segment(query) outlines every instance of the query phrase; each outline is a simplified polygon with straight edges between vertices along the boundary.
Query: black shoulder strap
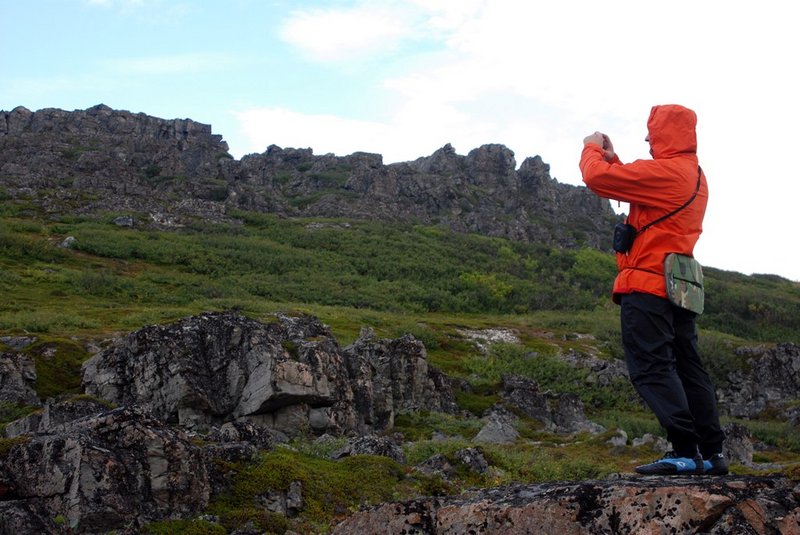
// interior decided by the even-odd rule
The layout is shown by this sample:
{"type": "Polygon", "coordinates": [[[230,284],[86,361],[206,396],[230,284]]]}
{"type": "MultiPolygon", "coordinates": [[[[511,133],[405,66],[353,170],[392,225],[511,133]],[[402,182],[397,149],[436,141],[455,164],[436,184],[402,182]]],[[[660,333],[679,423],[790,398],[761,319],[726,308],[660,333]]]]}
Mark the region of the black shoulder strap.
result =
{"type": "Polygon", "coordinates": [[[700,166],[698,166],[698,175],[696,188],[693,194],[689,200],[681,206],[669,213],[647,224],[637,231],[637,233],[640,233],[654,225],[659,223],[676,214],[691,204],[696,197],[698,193],[700,188],[701,182],[702,171],[700,166]]]}

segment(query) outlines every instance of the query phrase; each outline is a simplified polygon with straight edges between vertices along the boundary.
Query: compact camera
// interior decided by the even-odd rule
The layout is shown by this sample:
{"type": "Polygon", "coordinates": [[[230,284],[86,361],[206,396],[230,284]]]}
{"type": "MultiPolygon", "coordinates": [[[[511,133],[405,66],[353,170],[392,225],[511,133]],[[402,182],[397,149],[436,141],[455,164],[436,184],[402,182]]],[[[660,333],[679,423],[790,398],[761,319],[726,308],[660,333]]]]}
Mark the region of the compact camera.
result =
{"type": "Polygon", "coordinates": [[[619,253],[627,253],[631,249],[637,234],[636,228],[630,224],[619,222],[614,226],[613,243],[613,249],[619,253]]]}

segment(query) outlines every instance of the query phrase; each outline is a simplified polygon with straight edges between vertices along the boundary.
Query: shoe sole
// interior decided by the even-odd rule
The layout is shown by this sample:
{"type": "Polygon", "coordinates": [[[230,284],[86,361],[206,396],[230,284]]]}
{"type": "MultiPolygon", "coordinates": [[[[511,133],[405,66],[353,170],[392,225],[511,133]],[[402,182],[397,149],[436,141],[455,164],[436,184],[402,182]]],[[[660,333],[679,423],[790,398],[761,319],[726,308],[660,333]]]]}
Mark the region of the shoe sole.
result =
{"type": "Polygon", "coordinates": [[[727,469],[715,469],[717,470],[711,469],[713,470],[709,470],[704,473],[706,475],[720,475],[720,476],[729,474],[729,470],[727,469]]]}
{"type": "Polygon", "coordinates": [[[699,457],[695,459],[685,458],[675,458],[663,459],[647,465],[643,465],[635,468],[636,472],[643,475],[663,475],[667,476],[684,475],[703,475],[706,473],[703,461],[699,457]]]}

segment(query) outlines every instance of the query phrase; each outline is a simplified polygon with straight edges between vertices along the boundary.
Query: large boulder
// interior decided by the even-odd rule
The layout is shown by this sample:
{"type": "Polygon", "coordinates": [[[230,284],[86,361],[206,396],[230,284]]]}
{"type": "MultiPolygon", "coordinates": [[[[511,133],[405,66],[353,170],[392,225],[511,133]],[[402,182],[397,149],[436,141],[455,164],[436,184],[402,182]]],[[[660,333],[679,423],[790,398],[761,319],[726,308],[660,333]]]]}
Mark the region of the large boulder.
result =
{"type": "Polygon", "coordinates": [[[511,405],[515,407],[524,414],[538,421],[543,425],[545,430],[558,433],[568,433],[587,432],[596,434],[606,430],[600,425],[589,421],[585,415],[583,403],[577,395],[569,393],[556,393],[549,391],[541,392],[537,382],[526,377],[511,375],[504,375],[502,397],[511,405]]]}
{"type": "Polygon", "coordinates": [[[378,525],[383,533],[458,534],[474,533],[503,535],[513,533],[557,533],[563,535],[614,533],[646,534],[661,533],[757,534],[776,533],[794,535],[800,533],[800,489],[795,482],[781,478],[729,477],[725,478],[653,477],[632,477],[624,479],[536,485],[520,485],[471,491],[458,496],[417,499],[400,503],[387,503],[355,513],[335,528],[333,534],[373,533],[378,525]]]}
{"type": "Polygon", "coordinates": [[[359,431],[366,432],[371,429],[389,429],[393,427],[395,415],[401,412],[430,411],[454,413],[458,410],[449,381],[444,374],[428,365],[427,353],[423,344],[408,334],[396,339],[377,339],[371,329],[363,328],[357,341],[342,350],[354,393],[359,431]]]}
{"type": "Polygon", "coordinates": [[[263,323],[231,312],[204,314],[167,325],[146,327],[116,341],[113,346],[89,359],[83,366],[83,387],[87,393],[118,405],[139,404],[164,421],[199,430],[232,421],[245,420],[291,435],[306,432],[340,434],[353,431],[366,432],[391,428],[396,412],[406,410],[429,410],[455,412],[455,405],[449,384],[440,373],[428,367],[424,345],[408,336],[395,340],[379,340],[364,336],[342,351],[327,327],[315,318],[278,316],[271,323],[263,323]]]}

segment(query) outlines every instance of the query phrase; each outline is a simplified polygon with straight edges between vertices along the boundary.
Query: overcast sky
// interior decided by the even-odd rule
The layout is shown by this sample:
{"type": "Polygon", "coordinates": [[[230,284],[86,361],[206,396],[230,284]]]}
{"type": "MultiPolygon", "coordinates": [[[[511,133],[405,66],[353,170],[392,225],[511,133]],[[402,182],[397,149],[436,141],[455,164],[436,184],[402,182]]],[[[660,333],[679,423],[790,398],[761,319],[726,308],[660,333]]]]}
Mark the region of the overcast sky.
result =
{"type": "Polygon", "coordinates": [[[99,104],[167,119],[188,118],[208,124],[227,141],[234,156],[263,152],[270,144],[344,155],[359,151],[381,153],[385,163],[417,159],[451,142],[460,155],[486,143],[502,143],[515,152],[517,163],[539,154],[559,182],[582,185],[577,163],[584,136],[598,129],[610,135],[623,162],[649,157],[644,139],[651,105],[680,102],[698,112],[698,155],[709,180],[710,198],[703,234],[694,253],[703,265],[745,273],[769,273],[800,281],[800,260],[796,236],[800,175],[797,168],[800,83],[796,74],[800,40],[792,1],[693,1],[471,0],[297,1],[235,0],[0,0],[0,110],[53,108],[84,109],[99,104]]]}

